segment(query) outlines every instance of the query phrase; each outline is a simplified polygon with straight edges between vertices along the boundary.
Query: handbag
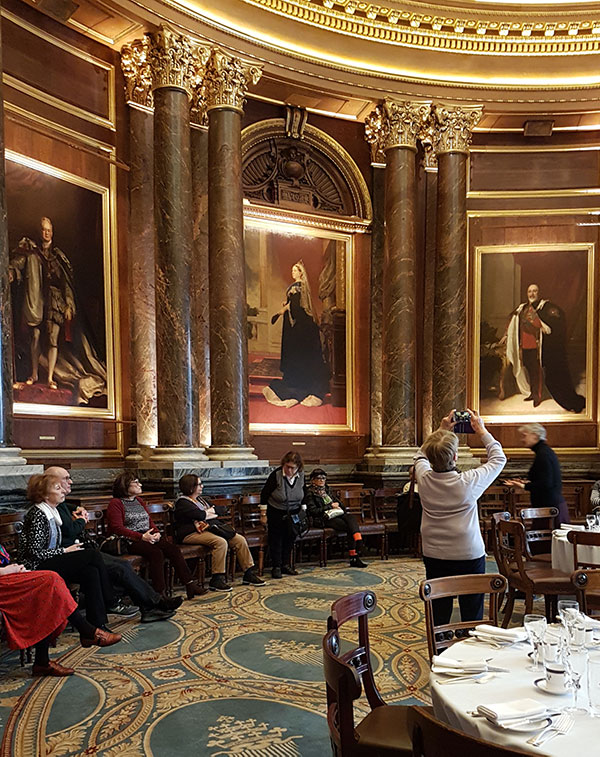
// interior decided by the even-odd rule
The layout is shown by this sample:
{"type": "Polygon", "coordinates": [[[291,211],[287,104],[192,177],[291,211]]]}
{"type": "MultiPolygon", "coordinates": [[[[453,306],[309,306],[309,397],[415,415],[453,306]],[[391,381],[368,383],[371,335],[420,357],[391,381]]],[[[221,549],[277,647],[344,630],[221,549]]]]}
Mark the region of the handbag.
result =
{"type": "Polygon", "coordinates": [[[232,539],[236,535],[236,531],[230,526],[218,521],[216,522],[209,523],[208,529],[209,529],[211,533],[224,539],[228,541],[232,539]]]}
{"type": "Polygon", "coordinates": [[[105,553],[114,556],[120,556],[128,554],[128,548],[129,542],[126,537],[117,535],[112,535],[104,539],[100,544],[100,550],[105,553]]]}

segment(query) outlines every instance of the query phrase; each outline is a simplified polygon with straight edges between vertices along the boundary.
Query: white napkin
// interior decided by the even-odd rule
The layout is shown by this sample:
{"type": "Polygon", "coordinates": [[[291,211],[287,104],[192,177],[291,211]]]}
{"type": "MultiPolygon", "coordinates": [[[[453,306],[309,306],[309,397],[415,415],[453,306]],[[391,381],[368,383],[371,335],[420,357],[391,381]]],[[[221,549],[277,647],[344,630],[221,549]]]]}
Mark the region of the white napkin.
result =
{"type": "Polygon", "coordinates": [[[432,671],[436,673],[452,673],[463,672],[467,674],[473,673],[486,672],[488,668],[487,662],[483,659],[479,660],[460,660],[451,658],[444,654],[443,656],[435,655],[432,658],[432,671]]]}
{"type": "Polygon", "coordinates": [[[527,633],[523,627],[519,627],[508,629],[487,624],[480,624],[474,629],[476,634],[489,637],[499,641],[512,642],[522,641],[527,639],[527,633]]]}
{"type": "Polygon", "coordinates": [[[582,613],[581,614],[585,626],[587,630],[587,628],[598,629],[600,628],[600,619],[591,617],[582,613]]]}
{"type": "Polygon", "coordinates": [[[562,523],[560,525],[560,529],[567,532],[571,530],[582,531],[584,531],[586,527],[583,525],[578,525],[562,523]]]}
{"type": "Polygon", "coordinates": [[[542,716],[547,710],[546,706],[532,699],[525,698],[496,704],[478,705],[477,712],[485,717],[492,722],[500,725],[504,722],[514,720],[532,718],[538,715],[542,716]]]}

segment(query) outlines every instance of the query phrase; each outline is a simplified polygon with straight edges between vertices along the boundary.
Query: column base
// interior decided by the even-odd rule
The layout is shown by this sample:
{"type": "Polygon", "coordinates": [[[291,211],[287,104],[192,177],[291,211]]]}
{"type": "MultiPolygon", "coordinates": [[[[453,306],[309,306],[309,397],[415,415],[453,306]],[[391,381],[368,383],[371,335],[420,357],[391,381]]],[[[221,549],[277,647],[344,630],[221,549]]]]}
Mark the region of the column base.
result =
{"type": "Polygon", "coordinates": [[[208,460],[203,447],[165,447],[159,446],[149,450],[147,460],[150,462],[205,462],[208,460]]]}
{"type": "Polygon", "coordinates": [[[253,465],[258,458],[254,453],[254,448],[250,447],[232,446],[210,446],[207,451],[208,459],[216,461],[231,461],[237,463],[242,463],[245,461],[253,465]]]}
{"type": "Polygon", "coordinates": [[[375,446],[367,449],[363,458],[368,469],[375,469],[392,468],[395,470],[401,470],[406,469],[413,463],[413,459],[418,447],[390,446],[375,446]]]}
{"type": "MultiPolygon", "coordinates": [[[[21,448],[15,447],[0,447],[0,468],[4,468],[6,466],[27,466],[27,460],[21,454],[21,448]]],[[[38,472],[44,472],[42,471],[33,471],[33,473],[38,472]]],[[[32,467],[38,467],[37,465],[32,467]]]]}
{"type": "Polygon", "coordinates": [[[24,493],[29,479],[32,475],[43,473],[43,464],[28,464],[26,459],[21,454],[21,449],[17,447],[0,447],[0,509],[5,505],[8,509],[24,507],[24,493]]]}

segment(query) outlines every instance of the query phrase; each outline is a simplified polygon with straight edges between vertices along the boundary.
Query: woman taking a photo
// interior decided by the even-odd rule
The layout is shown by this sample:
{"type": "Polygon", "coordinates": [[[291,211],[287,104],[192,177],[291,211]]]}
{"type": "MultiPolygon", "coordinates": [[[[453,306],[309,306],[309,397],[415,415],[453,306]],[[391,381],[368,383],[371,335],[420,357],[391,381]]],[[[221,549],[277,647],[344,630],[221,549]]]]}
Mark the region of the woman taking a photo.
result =
{"type": "Polygon", "coordinates": [[[154,590],[164,596],[166,591],[165,574],[165,559],[170,560],[176,575],[186,589],[188,599],[205,594],[206,590],[194,581],[179,547],[163,538],[153,522],[141,496],[142,486],[134,473],[129,471],[118,475],[113,485],[113,497],[108,506],[106,513],[109,534],[127,537],[129,553],[139,555],[148,560],[151,580],[154,590]]]}
{"type": "Polygon", "coordinates": [[[56,507],[64,500],[65,496],[59,477],[38,474],[31,477],[28,483],[27,497],[31,505],[25,516],[18,550],[19,560],[28,570],[44,570],[57,572],[66,583],[78,583],[85,598],[86,619],[95,627],[107,633],[107,638],[118,636],[106,630],[107,618],[106,608],[111,607],[116,603],[110,580],[100,553],[91,549],[83,549],[81,544],[74,544],[66,548],[62,548],[61,519],[56,507]]]}

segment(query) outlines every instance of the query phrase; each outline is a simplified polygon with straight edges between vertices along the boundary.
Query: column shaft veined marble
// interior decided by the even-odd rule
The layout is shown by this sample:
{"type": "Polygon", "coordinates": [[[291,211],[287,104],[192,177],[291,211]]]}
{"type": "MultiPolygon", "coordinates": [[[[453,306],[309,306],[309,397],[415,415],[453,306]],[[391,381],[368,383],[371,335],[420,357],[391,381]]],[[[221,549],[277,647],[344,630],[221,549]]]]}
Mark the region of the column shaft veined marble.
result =
{"type": "Polygon", "coordinates": [[[191,133],[192,191],[193,221],[193,252],[190,275],[192,366],[194,406],[194,446],[208,446],[211,440],[210,377],[209,264],[208,239],[208,128],[192,127],[191,133]]]}
{"type": "Polygon", "coordinates": [[[155,219],[157,246],[156,269],[156,331],[158,406],[158,443],[160,447],[192,446],[192,389],[189,280],[192,251],[192,195],[190,141],[190,112],[188,94],[179,88],[161,87],[154,91],[154,173],[155,219]]]}
{"type": "Polygon", "coordinates": [[[382,442],[382,342],[383,320],[383,264],[385,237],[385,168],[381,166],[372,166],[372,193],[373,215],[371,238],[371,307],[370,311],[371,321],[370,377],[371,415],[371,447],[381,446],[382,442]]]}
{"type": "Polygon", "coordinates": [[[135,107],[129,107],[130,125],[130,216],[129,223],[130,245],[130,294],[132,354],[131,368],[134,379],[132,383],[137,430],[137,444],[144,446],[155,446],[158,442],[157,415],[156,346],[155,329],[156,325],[155,282],[155,238],[154,223],[148,221],[154,217],[153,148],[153,114],[135,107]]]}
{"type": "Polygon", "coordinates": [[[466,180],[467,154],[463,152],[447,152],[438,156],[437,222],[436,238],[437,250],[435,281],[434,333],[435,346],[433,354],[433,422],[434,428],[451,409],[464,409],[466,402],[466,366],[467,362],[466,345],[466,180]]]}
{"type": "Polygon", "coordinates": [[[210,346],[212,447],[248,447],[248,376],[246,292],[243,230],[243,205],[241,167],[241,113],[237,109],[221,107],[209,110],[208,178],[209,185],[210,346]]]}
{"type": "Polygon", "coordinates": [[[383,336],[382,397],[382,429],[384,446],[410,446],[415,444],[415,341],[416,323],[415,300],[416,224],[416,183],[415,150],[404,146],[394,146],[386,151],[386,164],[385,220],[386,226],[383,277],[383,336]]]}

